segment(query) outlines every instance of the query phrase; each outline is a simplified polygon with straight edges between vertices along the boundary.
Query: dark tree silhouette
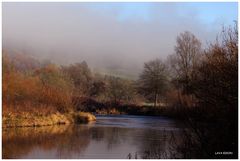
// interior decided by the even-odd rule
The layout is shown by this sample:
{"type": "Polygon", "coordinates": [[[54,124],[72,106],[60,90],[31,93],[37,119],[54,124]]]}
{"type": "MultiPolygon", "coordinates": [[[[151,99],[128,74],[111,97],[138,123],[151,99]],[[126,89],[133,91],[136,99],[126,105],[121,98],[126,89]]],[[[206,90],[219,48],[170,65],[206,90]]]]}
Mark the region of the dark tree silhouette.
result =
{"type": "Polygon", "coordinates": [[[201,42],[191,33],[187,31],[184,31],[186,32],[180,34],[177,38],[176,41],[177,43],[175,47],[175,54],[170,56],[170,58],[171,66],[175,74],[175,77],[178,87],[181,87],[184,93],[190,93],[191,87],[190,82],[193,76],[193,72],[197,65],[197,64],[200,60],[201,46],[201,42]]]}
{"type": "Polygon", "coordinates": [[[159,96],[160,95],[165,91],[167,83],[167,76],[166,67],[164,63],[161,60],[157,59],[156,60],[150,61],[144,64],[144,69],[140,76],[138,81],[139,83],[139,87],[140,93],[141,93],[152,100],[154,100],[154,106],[156,107],[158,102],[159,96]]]}

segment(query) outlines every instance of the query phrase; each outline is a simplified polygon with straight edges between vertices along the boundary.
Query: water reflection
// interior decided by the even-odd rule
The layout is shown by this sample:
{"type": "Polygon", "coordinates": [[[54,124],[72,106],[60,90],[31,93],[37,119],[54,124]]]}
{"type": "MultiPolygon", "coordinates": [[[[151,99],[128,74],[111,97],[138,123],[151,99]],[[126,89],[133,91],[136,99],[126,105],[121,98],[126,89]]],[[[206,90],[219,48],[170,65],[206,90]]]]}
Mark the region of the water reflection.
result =
{"type": "Polygon", "coordinates": [[[157,158],[169,158],[167,149],[170,149],[171,132],[177,133],[178,131],[175,123],[174,125],[171,120],[152,120],[149,118],[139,117],[99,117],[97,122],[94,124],[86,125],[64,126],[66,125],[58,126],[29,128],[3,129],[3,158],[93,158],[103,158],[101,159],[110,158],[123,159],[127,157],[129,153],[134,154],[138,153],[138,157],[147,157],[158,154],[157,158]],[[157,121],[164,122],[164,128],[155,126],[157,121]],[[126,121],[121,122],[122,119],[126,121]]]}
{"type": "Polygon", "coordinates": [[[50,127],[27,128],[23,128],[11,129],[3,130],[3,158],[20,158],[24,157],[31,158],[67,158],[72,155],[75,155],[75,153],[80,153],[86,148],[90,141],[89,135],[89,131],[84,129],[80,127],[70,126],[52,126],[50,127]],[[54,153],[50,155],[41,155],[48,151],[51,151],[54,150],[54,153]],[[38,151],[39,153],[34,154],[34,151],[38,151]]]}

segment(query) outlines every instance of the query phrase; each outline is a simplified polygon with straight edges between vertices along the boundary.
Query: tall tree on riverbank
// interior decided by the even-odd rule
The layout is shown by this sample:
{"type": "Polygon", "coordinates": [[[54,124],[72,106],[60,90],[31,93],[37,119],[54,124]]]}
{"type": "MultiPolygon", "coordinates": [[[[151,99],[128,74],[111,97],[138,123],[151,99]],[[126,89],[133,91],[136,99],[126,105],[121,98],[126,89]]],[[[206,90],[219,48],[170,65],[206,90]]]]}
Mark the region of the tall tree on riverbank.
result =
{"type": "Polygon", "coordinates": [[[156,107],[158,102],[159,96],[164,93],[167,83],[167,76],[166,67],[164,63],[159,59],[155,59],[144,64],[144,69],[140,76],[138,81],[139,85],[140,93],[147,97],[151,100],[154,100],[154,106],[156,107]]]}
{"type": "Polygon", "coordinates": [[[194,77],[196,77],[196,70],[199,65],[201,62],[202,57],[202,53],[201,42],[193,34],[187,31],[184,32],[179,34],[176,39],[176,44],[174,48],[175,52],[171,55],[169,56],[169,60],[171,79],[173,89],[172,92],[174,92],[174,88],[177,96],[177,98],[176,102],[177,102],[185,106],[192,106],[196,103],[196,99],[192,93],[194,89],[193,82],[194,77]]]}
{"type": "Polygon", "coordinates": [[[201,52],[201,42],[191,33],[187,31],[186,31],[182,33],[176,38],[175,54],[170,56],[171,67],[172,67],[174,74],[176,85],[181,89],[183,93],[188,94],[191,92],[191,80],[193,76],[195,68],[196,70],[197,64],[200,60],[199,60],[201,52]]]}

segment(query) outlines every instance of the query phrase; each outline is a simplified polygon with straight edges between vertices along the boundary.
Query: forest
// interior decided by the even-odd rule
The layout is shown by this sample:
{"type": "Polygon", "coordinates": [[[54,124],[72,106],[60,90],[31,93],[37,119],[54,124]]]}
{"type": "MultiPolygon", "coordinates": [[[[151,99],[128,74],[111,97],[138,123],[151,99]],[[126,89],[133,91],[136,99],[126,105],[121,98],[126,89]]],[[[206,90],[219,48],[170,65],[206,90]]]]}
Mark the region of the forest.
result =
{"type": "Polygon", "coordinates": [[[3,49],[2,60],[2,88],[3,126],[9,127],[14,126],[37,126],[55,124],[63,124],[67,123],[73,114],[75,122],[82,122],[81,118],[76,116],[76,112],[83,115],[102,114],[121,114],[163,116],[171,117],[177,120],[180,120],[189,127],[184,131],[185,141],[180,150],[184,153],[184,158],[219,158],[211,152],[226,150],[233,152],[232,158],[236,158],[238,154],[238,146],[237,142],[238,138],[238,32],[237,23],[234,26],[224,27],[217,37],[215,42],[210,43],[207,47],[203,47],[202,43],[193,33],[186,31],[181,33],[177,36],[173,54],[168,56],[166,60],[157,59],[148,61],[143,64],[143,69],[136,80],[118,77],[100,73],[94,73],[85,61],[67,65],[61,65],[55,64],[50,61],[40,61],[23,53],[19,53],[9,52],[3,49]],[[40,123],[32,125],[33,120],[40,123]],[[57,121],[51,121],[54,117],[57,121]]]}

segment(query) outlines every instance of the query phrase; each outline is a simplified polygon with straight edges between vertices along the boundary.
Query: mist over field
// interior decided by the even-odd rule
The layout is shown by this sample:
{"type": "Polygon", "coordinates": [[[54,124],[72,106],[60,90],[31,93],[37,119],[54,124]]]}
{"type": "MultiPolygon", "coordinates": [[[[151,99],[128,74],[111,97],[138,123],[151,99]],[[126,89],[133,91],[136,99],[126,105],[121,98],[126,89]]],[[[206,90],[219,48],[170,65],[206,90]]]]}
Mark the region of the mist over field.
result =
{"type": "Polygon", "coordinates": [[[237,18],[237,7],[236,3],[3,3],[3,49],[13,51],[29,54],[41,59],[49,59],[54,62],[60,64],[68,64],[78,62],[85,60],[93,71],[97,71],[126,76],[132,78],[136,78],[143,67],[143,63],[149,60],[157,58],[166,59],[168,55],[173,53],[177,35],[186,30],[191,32],[199,38],[205,46],[216,38],[223,25],[227,26],[233,23],[237,18]]]}

